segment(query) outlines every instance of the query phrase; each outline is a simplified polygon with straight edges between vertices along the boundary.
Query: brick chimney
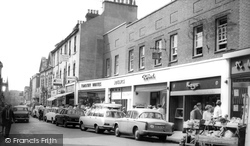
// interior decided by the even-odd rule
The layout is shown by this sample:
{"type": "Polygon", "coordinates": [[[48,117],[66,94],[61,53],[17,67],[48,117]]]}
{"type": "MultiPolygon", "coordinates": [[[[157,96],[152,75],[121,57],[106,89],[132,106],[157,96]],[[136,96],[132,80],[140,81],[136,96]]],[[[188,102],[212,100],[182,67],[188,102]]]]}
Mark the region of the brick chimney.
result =
{"type": "Polygon", "coordinates": [[[99,10],[94,10],[88,9],[88,13],[85,15],[86,21],[87,21],[96,17],[99,16],[98,11],[99,10]]]}

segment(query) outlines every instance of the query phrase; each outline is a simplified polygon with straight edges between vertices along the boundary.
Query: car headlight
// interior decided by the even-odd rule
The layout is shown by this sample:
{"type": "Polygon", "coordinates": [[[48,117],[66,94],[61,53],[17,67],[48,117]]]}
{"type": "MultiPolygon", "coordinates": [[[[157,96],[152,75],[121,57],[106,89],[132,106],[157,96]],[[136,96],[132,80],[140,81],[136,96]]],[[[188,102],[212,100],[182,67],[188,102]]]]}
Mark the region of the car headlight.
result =
{"type": "Polygon", "coordinates": [[[150,125],[150,128],[154,128],[154,125],[150,125]]]}

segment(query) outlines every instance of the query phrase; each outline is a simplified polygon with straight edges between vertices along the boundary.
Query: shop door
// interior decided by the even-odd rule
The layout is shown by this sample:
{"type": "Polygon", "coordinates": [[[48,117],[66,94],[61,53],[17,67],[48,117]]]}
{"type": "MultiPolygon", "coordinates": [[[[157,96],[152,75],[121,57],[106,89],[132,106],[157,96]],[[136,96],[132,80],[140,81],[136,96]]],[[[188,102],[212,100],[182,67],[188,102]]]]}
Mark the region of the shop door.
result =
{"type": "Polygon", "coordinates": [[[157,106],[160,102],[160,92],[151,92],[150,97],[150,105],[154,106],[158,107],[157,106]]]}

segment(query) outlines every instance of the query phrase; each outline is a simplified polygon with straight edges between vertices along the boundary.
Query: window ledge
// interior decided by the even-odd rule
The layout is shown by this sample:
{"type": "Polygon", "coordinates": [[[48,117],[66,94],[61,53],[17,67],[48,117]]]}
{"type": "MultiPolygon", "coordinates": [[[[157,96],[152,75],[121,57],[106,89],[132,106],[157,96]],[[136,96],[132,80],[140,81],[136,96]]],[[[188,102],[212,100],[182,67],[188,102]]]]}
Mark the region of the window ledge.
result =
{"type": "Polygon", "coordinates": [[[131,70],[129,71],[127,72],[130,73],[131,73],[135,70],[131,70]]]}
{"type": "Polygon", "coordinates": [[[154,65],[154,67],[162,66],[162,63],[154,65]]]}
{"type": "Polygon", "coordinates": [[[171,61],[170,60],[169,64],[178,62],[178,59],[175,60],[171,61]]]}
{"type": "Polygon", "coordinates": [[[139,70],[144,70],[145,68],[146,67],[143,67],[139,68],[139,70]]]}
{"type": "Polygon", "coordinates": [[[226,51],[226,47],[225,49],[217,50],[216,49],[215,54],[218,53],[225,52],[226,51]]]}
{"type": "Polygon", "coordinates": [[[119,76],[119,73],[115,73],[117,74],[114,74],[114,76],[119,76]]]}
{"type": "Polygon", "coordinates": [[[193,58],[198,58],[203,56],[203,54],[198,54],[200,55],[196,55],[191,58],[195,59],[193,58]]]}

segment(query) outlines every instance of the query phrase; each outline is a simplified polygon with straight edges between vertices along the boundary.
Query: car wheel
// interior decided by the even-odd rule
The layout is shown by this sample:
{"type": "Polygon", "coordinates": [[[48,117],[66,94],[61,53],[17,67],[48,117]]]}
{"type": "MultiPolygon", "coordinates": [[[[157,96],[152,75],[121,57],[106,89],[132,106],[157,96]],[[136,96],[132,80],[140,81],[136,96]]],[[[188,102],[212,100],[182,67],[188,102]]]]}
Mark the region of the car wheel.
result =
{"type": "Polygon", "coordinates": [[[168,137],[164,135],[162,136],[158,136],[159,140],[163,142],[164,142],[166,141],[166,137],[168,137]]]}
{"type": "Polygon", "coordinates": [[[64,120],[63,124],[65,128],[67,128],[67,124],[64,120]]]}
{"type": "Polygon", "coordinates": [[[121,133],[120,133],[118,125],[116,125],[115,130],[115,135],[116,137],[120,137],[121,133]]]}
{"type": "Polygon", "coordinates": [[[140,140],[141,138],[141,136],[139,132],[138,128],[136,128],[134,134],[135,141],[136,140],[140,140]]]}
{"type": "Polygon", "coordinates": [[[96,133],[100,133],[100,130],[98,125],[95,126],[95,131],[96,133]]]}
{"type": "Polygon", "coordinates": [[[58,124],[57,120],[55,120],[56,126],[59,126],[59,122],[58,124]]]}
{"type": "Polygon", "coordinates": [[[81,131],[86,131],[87,129],[83,123],[81,121],[79,128],[80,126],[81,131]]]}

